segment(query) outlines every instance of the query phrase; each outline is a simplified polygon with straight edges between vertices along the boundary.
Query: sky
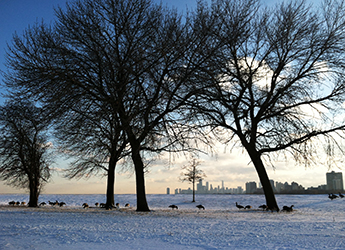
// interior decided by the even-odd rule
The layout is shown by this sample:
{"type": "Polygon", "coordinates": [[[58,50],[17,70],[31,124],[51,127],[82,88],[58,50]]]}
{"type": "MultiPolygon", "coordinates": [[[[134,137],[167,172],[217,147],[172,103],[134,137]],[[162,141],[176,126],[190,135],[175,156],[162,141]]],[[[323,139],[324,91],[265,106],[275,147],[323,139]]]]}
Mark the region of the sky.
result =
{"type": "MultiPolygon", "coordinates": [[[[54,18],[54,7],[61,6],[65,6],[66,0],[0,0],[0,70],[5,72],[4,59],[6,44],[11,42],[12,36],[15,32],[22,34],[25,29],[36,22],[41,22],[50,23],[54,18]]],[[[200,167],[206,175],[205,182],[207,181],[215,187],[221,185],[224,180],[224,187],[235,188],[239,186],[245,189],[245,183],[252,181],[259,182],[256,172],[245,151],[240,148],[234,148],[218,145],[216,153],[201,156],[201,163],[200,167]]],[[[160,159],[152,163],[146,176],[146,192],[149,194],[160,194],[165,193],[168,186],[173,193],[176,188],[186,189],[192,186],[187,183],[183,183],[179,180],[182,172],[181,167],[187,164],[189,160],[182,155],[171,157],[167,155],[163,155],[160,159]]],[[[341,170],[337,167],[329,166],[323,164],[310,168],[306,168],[303,166],[297,166],[295,162],[291,160],[274,162],[274,168],[267,166],[269,178],[275,181],[292,183],[290,182],[294,181],[306,187],[322,185],[326,183],[326,172],[333,170],[337,172],[341,170]]],[[[91,177],[86,180],[68,180],[63,178],[62,170],[67,167],[67,162],[59,158],[53,167],[56,169],[51,180],[44,188],[43,193],[52,194],[101,194],[106,192],[106,178],[96,177],[91,177]]],[[[133,172],[125,173],[119,169],[116,174],[115,194],[131,194],[135,193],[135,176],[133,172]]],[[[195,8],[195,0],[165,0],[161,2],[170,6],[174,6],[183,12],[188,8],[195,8]]],[[[4,182],[0,181],[0,193],[24,193],[28,191],[16,189],[4,184],[4,182]]],[[[264,1],[268,5],[273,4],[280,0],[264,1]]],[[[0,80],[2,83],[2,78],[0,75],[0,80]]],[[[4,89],[0,90],[4,93],[4,89]]]]}

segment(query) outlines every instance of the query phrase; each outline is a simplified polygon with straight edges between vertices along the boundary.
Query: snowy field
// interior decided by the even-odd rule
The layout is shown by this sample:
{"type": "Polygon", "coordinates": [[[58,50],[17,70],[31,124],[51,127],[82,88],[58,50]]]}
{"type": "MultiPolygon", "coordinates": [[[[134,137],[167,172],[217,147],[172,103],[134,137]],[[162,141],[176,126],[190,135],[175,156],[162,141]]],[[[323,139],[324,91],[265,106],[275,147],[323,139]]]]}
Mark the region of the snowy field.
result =
{"type": "Polygon", "coordinates": [[[345,198],[341,199],[329,200],[327,195],[276,195],[277,200],[280,207],[294,205],[295,209],[290,213],[283,212],[273,213],[259,210],[258,206],[265,203],[264,195],[196,195],[196,203],[191,203],[191,195],[148,195],[147,198],[151,212],[145,213],[135,211],[136,195],[115,195],[115,202],[120,202],[120,209],[107,211],[93,206],[95,202],[105,202],[105,195],[40,195],[40,202],[56,201],[64,201],[68,206],[62,207],[29,208],[24,206],[8,206],[9,201],[23,201],[28,202],[28,195],[0,195],[0,249],[167,249],[171,250],[184,249],[345,249],[345,198]],[[244,205],[251,205],[253,209],[245,210],[236,209],[235,202],[244,205]],[[174,211],[167,207],[172,204],[178,205],[179,209],[174,211]],[[84,201],[91,206],[88,210],[81,208],[84,201]],[[204,205],[206,210],[200,210],[194,206],[200,204],[204,205]],[[132,207],[124,208],[124,203],[129,203],[132,207]]]}

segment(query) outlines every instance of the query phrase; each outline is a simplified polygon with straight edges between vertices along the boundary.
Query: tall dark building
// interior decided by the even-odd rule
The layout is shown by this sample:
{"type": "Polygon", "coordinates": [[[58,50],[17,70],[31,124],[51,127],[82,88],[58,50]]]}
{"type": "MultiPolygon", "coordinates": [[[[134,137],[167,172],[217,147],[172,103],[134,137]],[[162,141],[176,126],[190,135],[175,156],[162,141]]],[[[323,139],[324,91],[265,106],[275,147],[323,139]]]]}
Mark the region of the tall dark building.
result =
{"type": "Polygon", "coordinates": [[[328,190],[343,190],[343,179],[342,172],[337,172],[331,171],[333,172],[326,173],[327,189],[328,190]]]}
{"type": "Polygon", "coordinates": [[[257,188],[257,186],[256,182],[247,182],[246,185],[246,192],[247,194],[254,193],[254,192],[257,188]]]}

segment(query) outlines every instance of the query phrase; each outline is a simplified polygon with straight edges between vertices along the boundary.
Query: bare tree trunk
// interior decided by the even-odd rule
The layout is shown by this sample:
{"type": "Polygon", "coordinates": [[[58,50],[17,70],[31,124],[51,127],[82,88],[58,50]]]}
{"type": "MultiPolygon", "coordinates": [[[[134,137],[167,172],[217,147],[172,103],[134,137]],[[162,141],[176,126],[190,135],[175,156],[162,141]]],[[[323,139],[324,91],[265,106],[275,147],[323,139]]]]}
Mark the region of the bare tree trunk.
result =
{"type": "Polygon", "coordinates": [[[115,203],[114,196],[114,191],[115,177],[115,173],[116,161],[115,163],[112,156],[109,162],[109,165],[107,179],[107,183],[106,202],[106,207],[109,208],[114,207],[115,203]]]}
{"type": "Polygon", "coordinates": [[[132,159],[134,163],[135,167],[136,179],[136,184],[137,204],[137,211],[145,211],[143,212],[150,211],[150,210],[147,203],[146,196],[145,188],[144,169],[144,165],[138,150],[133,150],[135,151],[132,155],[132,159]]]}
{"type": "Polygon", "coordinates": [[[193,187],[193,198],[192,202],[195,202],[195,180],[194,178],[192,183],[193,187]]]}
{"type": "Polygon", "coordinates": [[[262,185],[266,200],[266,206],[267,204],[269,210],[274,211],[279,211],[279,208],[276,201],[274,192],[268,176],[267,172],[263,163],[261,159],[261,155],[254,149],[247,149],[251,159],[254,165],[259,177],[260,181],[262,185]]]}
{"type": "Polygon", "coordinates": [[[31,207],[37,207],[38,205],[39,189],[39,185],[37,185],[37,181],[30,179],[29,182],[29,190],[30,188],[29,201],[28,206],[31,207]]]}
{"type": "Polygon", "coordinates": [[[145,211],[143,212],[150,211],[150,210],[147,203],[146,196],[145,188],[144,169],[144,165],[142,159],[140,155],[140,143],[138,143],[135,139],[133,133],[128,133],[132,136],[129,136],[132,152],[132,158],[134,165],[136,177],[136,184],[137,206],[137,211],[145,211]]]}

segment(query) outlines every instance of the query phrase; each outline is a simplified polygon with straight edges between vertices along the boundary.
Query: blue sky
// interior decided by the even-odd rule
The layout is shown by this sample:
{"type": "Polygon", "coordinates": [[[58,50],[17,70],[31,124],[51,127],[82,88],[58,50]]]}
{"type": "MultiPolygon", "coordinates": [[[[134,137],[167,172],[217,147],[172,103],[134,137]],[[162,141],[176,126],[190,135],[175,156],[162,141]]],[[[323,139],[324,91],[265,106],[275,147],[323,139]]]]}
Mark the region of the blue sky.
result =
{"type": "MultiPolygon", "coordinates": [[[[46,23],[50,23],[55,19],[54,12],[54,7],[61,6],[59,7],[64,7],[66,2],[72,2],[67,0],[0,0],[0,70],[5,71],[4,62],[5,50],[7,47],[7,43],[11,43],[12,36],[16,31],[20,36],[26,28],[34,23],[43,21],[46,23]]],[[[192,0],[165,0],[161,2],[170,6],[175,6],[182,10],[186,7],[193,8],[196,1],[192,0]]],[[[2,78],[0,75],[0,81],[2,78]]]]}
{"type": "MultiPolygon", "coordinates": [[[[54,18],[54,7],[61,6],[65,6],[66,0],[0,0],[0,70],[5,71],[4,58],[6,43],[10,43],[14,32],[21,34],[30,25],[43,20],[46,23],[50,23],[54,18]]],[[[212,156],[203,156],[201,167],[207,175],[206,181],[215,186],[221,185],[222,179],[226,187],[233,188],[240,186],[244,187],[245,182],[254,181],[258,182],[258,178],[253,166],[243,150],[239,148],[230,152],[229,148],[220,146],[217,154],[212,156]]],[[[169,156],[163,156],[160,160],[153,163],[149,173],[146,177],[146,183],[147,193],[165,193],[168,186],[173,191],[177,187],[188,188],[190,184],[178,182],[182,166],[189,162],[182,156],[174,158],[173,165],[169,165],[169,156]]],[[[275,162],[275,170],[268,167],[268,173],[270,178],[281,182],[290,182],[295,181],[306,187],[325,184],[326,180],[325,175],[329,168],[325,165],[309,169],[306,169],[302,166],[295,166],[295,164],[290,162],[275,162]]],[[[67,180],[62,178],[58,171],[53,176],[52,181],[46,185],[44,193],[105,193],[106,187],[106,178],[99,178],[93,177],[87,180],[67,180]]],[[[127,173],[122,173],[118,171],[116,177],[115,193],[135,193],[135,178],[133,174],[127,173]]],[[[195,8],[195,0],[164,0],[163,3],[169,6],[176,6],[179,10],[183,11],[187,8],[195,8]]],[[[23,192],[23,190],[17,190],[5,185],[0,180],[0,193],[14,193],[23,192]]],[[[62,169],[66,167],[66,162],[59,161],[54,167],[58,170],[62,169]]],[[[278,0],[264,1],[267,5],[275,4],[278,0]]],[[[340,171],[336,167],[334,171],[340,171]]],[[[2,78],[0,75],[0,82],[2,78]]]]}

